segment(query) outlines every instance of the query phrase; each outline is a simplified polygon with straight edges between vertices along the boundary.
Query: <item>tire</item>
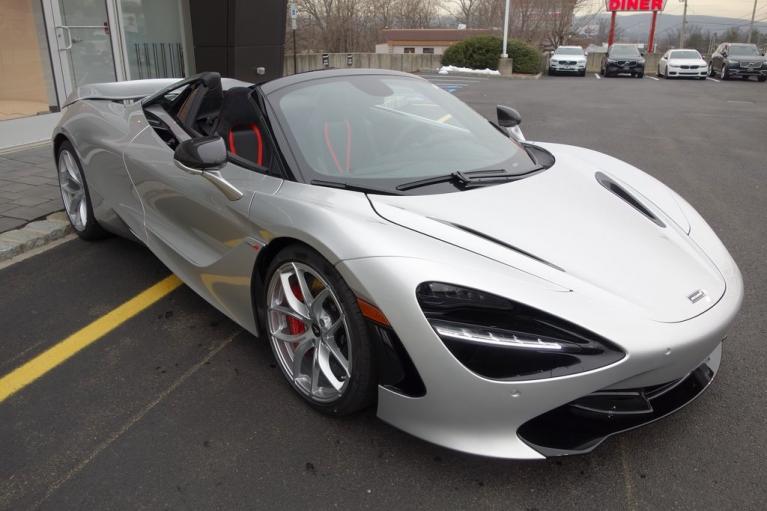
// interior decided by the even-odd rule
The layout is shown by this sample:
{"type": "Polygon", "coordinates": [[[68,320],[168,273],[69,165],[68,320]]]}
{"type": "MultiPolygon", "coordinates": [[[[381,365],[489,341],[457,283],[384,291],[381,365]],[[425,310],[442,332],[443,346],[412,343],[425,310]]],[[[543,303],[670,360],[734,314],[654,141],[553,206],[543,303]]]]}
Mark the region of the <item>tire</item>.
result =
{"type": "Polygon", "coordinates": [[[759,76],[758,79],[758,81],[763,83],[763,82],[767,81],[767,76],[759,76]]]}
{"type": "Polygon", "coordinates": [[[320,412],[334,416],[346,415],[362,410],[374,401],[378,383],[374,360],[374,345],[368,334],[368,326],[359,309],[356,297],[334,267],[316,251],[304,245],[288,245],[274,257],[267,271],[265,291],[263,297],[266,312],[265,329],[277,364],[290,385],[303,399],[320,412]],[[295,356],[300,351],[301,362],[296,363],[295,356]],[[306,293],[313,296],[307,305],[306,293]],[[298,313],[299,309],[304,310],[304,320],[298,313]],[[301,287],[299,278],[306,284],[301,287]],[[335,332],[330,332],[337,325],[335,332]]]}
{"type": "Polygon", "coordinates": [[[580,73],[580,77],[585,77],[587,73],[586,72],[585,70],[580,73]]]}
{"type": "Polygon", "coordinates": [[[643,71],[641,72],[636,74],[636,78],[641,79],[644,77],[644,73],[643,71]]]}
{"type": "Polygon", "coordinates": [[[551,76],[555,76],[556,74],[556,72],[551,68],[549,68],[548,71],[548,75],[551,76]]]}
{"type": "Polygon", "coordinates": [[[661,73],[660,68],[660,66],[658,66],[657,71],[657,77],[662,78],[667,78],[667,76],[665,76],[661,73]]]}
{"type": "Polygon", "coordinates": [[[60,191],[67,216],[74,231],[81,239],[90,241],[105,238],[108,234],[98,223],[94,215],[89,191],[81,163],[70,141],[64,141],[57,150],[56,160],[60,191]]]}
{"type": "Polygon", "coordinates": [[[713,63],[709,63],[708,70],[708,76],[710,77],[714,77],[715,73],[713,66],[713,63]]]}
{"type": "Polygon", "coordinates": [[[727,69],[727,65],[723,63],[720,72],[720,79],[723,80],[728,80],[731,78],[727,69]]]}

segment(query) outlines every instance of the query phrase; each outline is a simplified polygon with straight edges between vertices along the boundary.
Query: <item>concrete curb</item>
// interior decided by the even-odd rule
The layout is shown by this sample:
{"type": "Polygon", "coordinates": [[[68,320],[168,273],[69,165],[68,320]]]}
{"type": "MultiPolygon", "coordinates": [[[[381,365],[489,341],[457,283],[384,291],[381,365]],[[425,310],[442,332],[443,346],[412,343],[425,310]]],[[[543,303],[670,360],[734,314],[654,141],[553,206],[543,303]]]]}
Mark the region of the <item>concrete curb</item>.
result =
{"type": "Polygon", "coordinates": [[[50,215],[44,220],[32,221],[22,228],[5,232],[0,235],[0,261],[4,261],[64,237],[73,231],[65,212],[57,212],[50,215]]]}

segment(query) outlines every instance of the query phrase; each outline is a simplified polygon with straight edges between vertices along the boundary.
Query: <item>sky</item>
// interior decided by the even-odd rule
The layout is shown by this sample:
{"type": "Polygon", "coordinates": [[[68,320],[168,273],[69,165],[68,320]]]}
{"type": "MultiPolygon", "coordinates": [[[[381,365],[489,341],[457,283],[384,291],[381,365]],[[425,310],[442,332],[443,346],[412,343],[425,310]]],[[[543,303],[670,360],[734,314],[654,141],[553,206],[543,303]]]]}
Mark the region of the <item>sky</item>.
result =
{"type": "MultiPolygon", "coordinates": [[[[750,19],[754,3],[754,0],[688,0],[688,14],[718,16],[737,18],[748,20],[750,19]]],[[[684,4],[679,0],[668,0],[664,13],[682,15],[684,4]]],[[[767,0],[757,0],[757,7],[756,20],[767,21],[767,0]]],[[[590,0],[595,9],[600,6],[604,6],[604,0],[590,0]]]]}

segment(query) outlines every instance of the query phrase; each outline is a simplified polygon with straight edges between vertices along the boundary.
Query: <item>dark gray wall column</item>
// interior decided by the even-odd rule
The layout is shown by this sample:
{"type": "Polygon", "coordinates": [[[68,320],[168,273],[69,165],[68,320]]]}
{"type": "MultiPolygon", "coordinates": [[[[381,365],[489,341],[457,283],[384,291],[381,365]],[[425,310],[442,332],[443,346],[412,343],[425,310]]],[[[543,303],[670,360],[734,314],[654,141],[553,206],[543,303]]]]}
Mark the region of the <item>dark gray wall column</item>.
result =
{"type": "Polygon", "coordinates": [[[287,4],[287,0],[189,0],[196,66],[197,72],[210,71],[218,71],[224,76],[235,78],[251,82],[258,82],[282,76],[287,4]],[[265,68],[266,74],[260,77],[256,70],[260,67],[265,68]]]}

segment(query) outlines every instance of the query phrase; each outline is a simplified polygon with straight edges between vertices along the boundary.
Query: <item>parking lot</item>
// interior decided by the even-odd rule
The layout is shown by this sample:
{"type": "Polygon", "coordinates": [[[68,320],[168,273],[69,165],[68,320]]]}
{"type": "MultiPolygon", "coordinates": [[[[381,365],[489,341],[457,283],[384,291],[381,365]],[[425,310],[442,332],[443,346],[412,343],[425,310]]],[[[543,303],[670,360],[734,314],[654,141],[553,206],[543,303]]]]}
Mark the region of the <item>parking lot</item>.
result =
{"type": "Polygon", "coordinates": [[[457,453],[425,443],[377,420],[374,410],[335,420],[312,411],[288,386],[275,365],[267,343],[251,337],[184,286],[172,286],[139,307],[135,315],[108,313],[170,275],[167,269],[140,245],[116,238],[94,243],[72,240],[0,270],[0,378],[94,321],[111,322],[97,340],[0,403],[0,509],[467,509],[762,509],[766,498],[764,453],[767,448],[766,379],[767,218],[767,86],[760,83],[617,78],[599,79],[592,74],[585,77],[543,77],[539,80],[428,78],[459,97],[487,117],[494,117],[497,103],[519,109],[527,139],[585,146],[630,162],[673,187],[701,212],[729,249],[744,275],[747,297],[725,345],[722,369],[709,391],[680,412],[657,423],[608,440],[589,455],[529,462],[488,459],[457,453]]]}

